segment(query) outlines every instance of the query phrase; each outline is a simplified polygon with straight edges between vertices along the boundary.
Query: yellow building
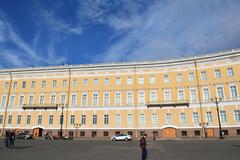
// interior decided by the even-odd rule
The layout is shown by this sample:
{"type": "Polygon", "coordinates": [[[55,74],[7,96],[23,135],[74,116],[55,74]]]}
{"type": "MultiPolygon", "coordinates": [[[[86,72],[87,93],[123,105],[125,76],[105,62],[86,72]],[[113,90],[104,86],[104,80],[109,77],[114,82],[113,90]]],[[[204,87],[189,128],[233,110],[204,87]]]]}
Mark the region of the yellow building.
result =
{"type": "Polygon", "coordinates": [[[210,99],[214,98],[218,98],[219,116],[221,126],[225,136],[240,136],[240,50],[233,50],[202,56],[182,59],[150,62],[125,63],[107,64],[85,65],[71,65],[27,68],[5,69],[0,69],[0,125],[2,134],[7,129],[27,130],[31,132],[36,136],[41,136],[45,131],[52,132],[53,135],[59,134],[61,126],[61,114],[63,110],[63,134],[80,137],[109,137],[118,133],[127,133],[137,137],[145,133],[150,137],[156,136],[157,137],[219,137],[219,124],[216,103],[210,99]]]}

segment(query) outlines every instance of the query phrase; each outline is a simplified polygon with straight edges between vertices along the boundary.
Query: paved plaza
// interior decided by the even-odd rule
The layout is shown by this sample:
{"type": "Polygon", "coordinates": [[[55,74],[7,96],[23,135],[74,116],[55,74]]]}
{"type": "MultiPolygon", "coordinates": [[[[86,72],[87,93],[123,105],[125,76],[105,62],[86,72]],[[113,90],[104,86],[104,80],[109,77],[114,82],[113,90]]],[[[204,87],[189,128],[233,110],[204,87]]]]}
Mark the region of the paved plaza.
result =
{"type": "MultiPolygon", "coordinates": [[[[34,160],[41,160],[45,159],[54,160],[140,160],[140,156],[141,152],[138,141],[121,142],[117,142],[98,140],[64,140],[49,141],[41,140],[16,140],[16,150],[4,149],[3,143],[1,143],[0,148],[0,160],[32,160],[34,157],[34,160]]],[[[215,140],[171,140],[149,141],[147,146],[149,154],[148,160],[215,160],[240,160],[240,140],[215,140]]]]}

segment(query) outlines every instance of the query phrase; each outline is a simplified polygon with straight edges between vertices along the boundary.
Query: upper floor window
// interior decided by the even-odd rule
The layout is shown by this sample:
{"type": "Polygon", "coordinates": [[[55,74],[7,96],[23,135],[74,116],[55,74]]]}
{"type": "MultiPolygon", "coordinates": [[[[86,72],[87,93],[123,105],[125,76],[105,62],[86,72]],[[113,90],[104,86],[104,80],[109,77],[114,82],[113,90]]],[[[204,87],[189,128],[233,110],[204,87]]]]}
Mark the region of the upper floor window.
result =
{"type": "Polygon", "coordinates": [[[234,73],[233,68],[229,67],[231,68],[227,68],[227,76],[230,77],[234,76],[234,73]]]}
{"type": "Polygon", "coordinates": [[[40,104],[44,104],[45,100],[45,96],[44,95],[40,95],[40,104]]]}
{"type": "Polygon", "coordinates": [[[9,82],[5,82],[4,89],[5,87],[5,89],[9,87],[9,82]]]}
{"type": "Polygon", "coordinates": [[[127,94],[126,101],[128,102],[125,102],[129,105],[132,105],[133,103],[133,92],[132,91],[128,91],[127,94]]]}
{"type": "Polygon", "coordinates": [[[210,96],[209,89],[207,88],[203,88],[203,100],[205,101],[209,101],[210,100],[210,96]]]}
{"type": "Polygon", "coordinates": [[[140,114],[140,124],[145,124],[145,115],[144,114],[140,114]]]}
{"type": "Polygon", "coordinates": [[[57,103],[56,102],[56,95],[52,94],[54,95],[51,95],[50,103],[53,104],[57,103]]]}
{"type": "Polygon", "coordinates": [[[77,97],[77,96],[78,95],[74,94],[73,93],[71,101],[72,105],[76,105],[77,97]]]}
{"type": "Polygon", "coordinates": [[[83,85],[88,85],[88,79],[83,79],[83,85]]]}
{"type": "Polygon", "coordinates": [[[221,122],[227,122],[226,111],[222,110],[220,112],[220,118],[221,122]]]}
{"type": "Polygon", "coordinates": [[[143,91],[139,91],[138,94],[138,101],[139,105],[144,105],[145,103],[145,92],[143,91]]]}
{"type": "Polygon", "coordinates": [[[62,82],[62,86],[64,89],[67,85],[67,80],[63,80],[62,82]]]}
{"type": "Polygon", "coordinates": [[[234,110],[234,118],[236,122],[240,122],[240,110],[234,110]]]}
{"type": "Polygon", "coordinates": [[[14,82],[13,84],[13,88],[16,89],[17,87],[17,82],[14,82]]]}
{"type": "Polygon", "coordinates": [[[42,81],[41,86],[41,88],[45,88],[46,86],[46,81],[42,81]]]}
{"type": "Polygon", "coordinates": [[[199,119],[198,112],[193,112],[192,116],[193,120],[194,125],[195,124],[198,124],[199,123],[199,119]]]}
{"type": "Polygon", "coordinates": [[[130,85],[134,82],[133,81],[132,77],[128,77],[127,80],[127,84],[130,85]]]}
{"type": "Polygon", "coordinates": [[[109,92],[105,92],[104,95],[104,105],[109,105],[110,103],[110,93],[109,92]]]}
{"type": "Polygon", "coordinates": [[[120,77],[116,77],[115,83],[116,85],[120,85],[121,83],[121,78],[120,77]]]}
{"type": "Polygon", "coordinates": [[[121,123],[121,118],[120,114],[116,114],[115,119],[115,123],[116,125],[120,125],[121,123]]]}
{"type": "Polygon", "coordinates": [[[142,76],[138,78],[138,84],[144,84],[144,76],[143,78],[142,76]]]}
{"type": "Polygon", "coordinates": [[[150,84],[155,84],[156,82],[156,78],[153,76],[152,76],[148,79],[150,80],[150,84]]]}
{"type": "Polygon", "coordinates": [[[150,93],[150,101],[152,102],[156,102],[157,100],[157,90],[151,90],[150,93]]]}
{"type": "Polygon", "coordinates": [[[63,94],[61,96],[61,104],[66,104],[66,96],[67,95],[63,94]]]}
{"type": "Polygon", "coordinates": [[[4,108],[6,104],[7,96],[5,95],[2,96],[1,107],[4,108]]]}
{"type": "Polygon", "coordinates": [[[238,98],[237,89],[236,85],[230,85],[230,96],[233,100],[234,99],[238,98]]]}
{"type": "Polygon", "coordinates": [[[178,74],[177,75],[177,82],[182,82],[183,81],[183,77],[181,73],[180,73],[178,74]]]}
{"type": "Polygon", "coordinates": [[[165,89],[164,92],[164,101],[171,101],[171,91],[169,89],[165,89]]]}
{"type": "Polygon", "coordinates": [[[110,83],[110,82],[109,78],[105,78],[104,81],[104,85],[109,85],[110,83]]]}
{"type": "Polygon", "coordinates": [[[156,113],[153,113],[152,116],[152,125],[157,125],[158,123],[158,118],[156,113]]]}
{"type": "Polygon", "coordinates": [[[99,82],[98,78],[95,78],[94,81],[94,85],[98,85],[99,83],[99,82]]]}
{"type": "Polygon", "coordinates": [[[189,74],[189,81],[193,81],[195,79],[194,74],[195,73],[191,72],[189,74]]]}
{"type": "Polygon", "coordinates": [[[190,99],[193,103],[194,102],[197,100],[196,95],[196,89],[190,89],[190,99]]]}
{"type": "Polygon", "coordinates": [[[82,106],[86,106],[87,104],[87,93],[83,93],[82,96],[82,106]]]}
{"type": "Polygon", "coordinates": [[[207,80],[207,75],[206,71],[202,71],[201,74],[201,80],[207,80]]]}
{"type": "Polygon", "coordinates": [[[223,100],[224,96],[223,87],[221,86],[219,86],[215,89],[217,89],[217,96],[218,98],[222,98],[223,100]]]}
{"type": "Polygon", "coordinates": [[[121,93],[117,91],[116,93],[115,91],[115,105],[121,105],[121,93]]]}
{"type": "Polygon", "coordinates": [[[97,124],[97,115],[93,115],[93,122],[92,120],[94,126],[95,125],[97,124]]]}
{"type": "Polygon", "coordinates": [[[215,74],[215,78],[219,79],[220,77],[221,79],[221,74],[220,69],[216,69],[214,72],[215,74]]]}
{"type": "Polygon", "coordinates": [[[73,87],[77,87],[77,80],[75,78],[73,81],[73,87]]]}
{"type": "Polygon", "coordinates": [[[24,103],[24,96],[22,94],[19,99],[19,106],[22,106],[24,103]]]}
{"type": "Polygon", "coordinates": [[[212,114],[209,110],[207,113],[206,111],[206,122],[211,123],[212,123],[213,119],[212,118],[212,114]]]}
{"type": "Polygon", "coordinates": [[[181,124],[184,124],[182,125],[186,124],[186,120],[187,122],[186,118],[186,114],[184,112],[180,113],[180,115],[181,124]]]}
{"type": "Polygon", "coordinates": [[[29,103],[30,105],[33,104],[34,100],[34,96],[32,95],[30,95],[29,98],[29,103]]]}
{"type": "Polygon", "coordinates": [[[163,77],[163,81],[164,83],[168,83],[169,81],[169,77],[166,73],[163,77]]]}
{"type": "Polygon", "coordinates": [[[98,105],[98,93],[93,93],[93,104],[94,106],[98,105]]]}
{"type": "Polygon", "coordinates": [[[166,116],[166,124],[172,124],[172,117],[171,113],[167,113],[166,116]]]}
{"type": "Polygon", "coordinates": [[[178,99],[179,101],[183,101],[184,99],[184,90],[183,89],[179,89],[178,92],[178,99]]]}
{"type": "Polygon", "coordinates": [[[31,88],[35,88],[35,81],[32,81],[31,84],[31,88]]]}
{"type": "Polygon", "coordinates": [[[52,83],[52,88],[56,88],[57,84],[57,80],[53,80],[52,83]]]}
{"type": "Polygon", "coordinates": [[[23,81],[22,84],[22,88],[25,89],[26,87],[26,81],[23,81]]]}

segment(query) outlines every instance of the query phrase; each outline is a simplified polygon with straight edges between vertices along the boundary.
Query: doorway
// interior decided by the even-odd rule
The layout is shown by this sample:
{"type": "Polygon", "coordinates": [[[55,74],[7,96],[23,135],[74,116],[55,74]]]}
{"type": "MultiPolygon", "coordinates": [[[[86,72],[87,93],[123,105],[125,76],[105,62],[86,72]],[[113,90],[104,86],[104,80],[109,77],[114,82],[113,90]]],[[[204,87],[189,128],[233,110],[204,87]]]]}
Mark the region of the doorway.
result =
{"type": "Polygon", "coordinates": [[[171,127],[167,127],[169,128],[165,128],[163,131],[163,137],[166,138],[176,138],[176,129],[171,127]]]}
{"type": "Polygon", "coordinates": [[[34,128],[33,131],[33,136],[36,137],[42,137],[43,129],[41,128],[34,128]]]}

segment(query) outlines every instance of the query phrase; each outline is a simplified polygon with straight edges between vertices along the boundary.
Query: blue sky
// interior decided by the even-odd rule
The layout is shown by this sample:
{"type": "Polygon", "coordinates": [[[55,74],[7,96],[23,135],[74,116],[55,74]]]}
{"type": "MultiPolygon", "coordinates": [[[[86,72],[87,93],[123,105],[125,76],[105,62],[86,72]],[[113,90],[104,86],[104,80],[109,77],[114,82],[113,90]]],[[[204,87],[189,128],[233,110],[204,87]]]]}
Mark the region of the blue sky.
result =
{"type": "Polygon", "coordinates": [[[107,63],[118,62],[149,61],[192,56],[236,48],[240,48],[240,0],[234,0],[137,0],[133,1],[125,0],[34,0],[0,0],[0,68],[27,67],[72,64],[107,63]]]}

